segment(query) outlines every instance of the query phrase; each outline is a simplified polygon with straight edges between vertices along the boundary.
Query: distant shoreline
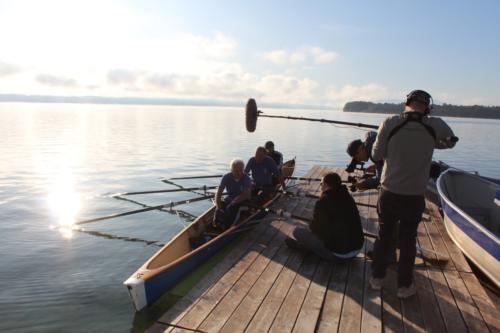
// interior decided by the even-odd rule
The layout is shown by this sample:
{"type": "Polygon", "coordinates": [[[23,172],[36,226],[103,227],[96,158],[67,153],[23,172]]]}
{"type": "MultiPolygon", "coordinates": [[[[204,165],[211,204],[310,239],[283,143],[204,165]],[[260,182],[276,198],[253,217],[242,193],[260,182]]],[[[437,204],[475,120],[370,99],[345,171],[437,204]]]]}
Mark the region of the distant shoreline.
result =
{"type": "MultiPolygon", "coordinates": [[[[444,117],[478,118],[487,119],[500,119],[500,106],[482,106],[478,105],[466,106],[446,104],[435,105],[432,111],[432,115],[444,117]]],[[[377,103],[361,101],[346,102],[342,112],[382,113],[383,114],[396,114],[401,113],[404,108],[404,103],[397,104],[393,103],[377,103]]]]}
{"type": "MultiPolygon", "coordinates": [[[[138,97],[117,97],[95,96],[66,96],[44,95],[3,94],[0,94],[0,102],[10,103],[14,102],[27,103],[58,103],[81,104],[119,105],[152,105],[179,106],[236,107],[244,107],[246,103],[246,99],[240,102],[220,100],[198,99],[162,98],[138,97]]],[[[259,107],[285,109],[299,109],[322,110],[332,110],[331,106],[299,104],[275,103],[258,103],[259,107]]]]}

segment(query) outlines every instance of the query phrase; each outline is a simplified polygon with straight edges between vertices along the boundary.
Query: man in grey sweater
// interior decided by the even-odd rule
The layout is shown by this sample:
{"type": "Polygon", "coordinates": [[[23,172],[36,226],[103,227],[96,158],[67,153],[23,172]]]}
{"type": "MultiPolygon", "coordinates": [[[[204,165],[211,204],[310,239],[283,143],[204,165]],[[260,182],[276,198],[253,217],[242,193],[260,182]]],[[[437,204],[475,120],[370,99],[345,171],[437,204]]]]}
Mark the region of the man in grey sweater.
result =
{"type": "Polygon", "coordinates": [[[378,205],[379,222],[380,226],[379,235],[380,242],[375,252],[370,283],[371,287],[378,290],[382,289],[382,281],[385,276],[387,265],[386,257],[391,248],[391,235],[398,221],[400,222],[399,236],[400,252],[400,259],[398,265],[398,297],[403,298],[412,296],[416,291],[413,279],[413,269],[416,252],[416,237],[418,225],[425,207],[425,200],[424,195],[428,179],[434,148],[442,149],[451,148],[455,145],[454,134],[448,125],[440,118],[427,116],[432,108],[432,98],[427,92],[420,90],[414,90],[407,95],[405,110],[402,114],[388,117],[379,128],[377,137],[372,150],[372,156],[375,161],[385,161],[381,179],[381,188],[378,205]]]}

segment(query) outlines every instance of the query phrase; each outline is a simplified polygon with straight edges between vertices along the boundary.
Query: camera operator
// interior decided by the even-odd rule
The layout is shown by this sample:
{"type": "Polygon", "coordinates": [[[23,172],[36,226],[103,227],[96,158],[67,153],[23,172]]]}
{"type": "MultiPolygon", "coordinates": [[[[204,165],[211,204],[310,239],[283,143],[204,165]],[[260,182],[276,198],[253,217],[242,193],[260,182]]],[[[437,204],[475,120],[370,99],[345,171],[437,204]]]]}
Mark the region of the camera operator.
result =
{"type": "Polygon", "coordinates": [[[372,266],[372,276],[368,282],[373,289],[382,290],[382,281],[386,274],[387,263],[386,258],[391,246],[393,231],[399,221],[399,230],[400,259],[398,265],[398,290],[397,295],[400,299],[415,295],[416,289],[413,279],[413,270],[416,252],[416,238],[418,225],[425,207],[425,200],[424,195],[429,176],[434,148],[442,149],[454,147],[457,140],[449,126],[440,118],[428,116],[433,106],[431,95],[421,90],[414,90],[407,95],[405,110],[402,114],[388,117],[379,128],[376,141],[373,146],[372,156],[374,160],[384,161],[384,169],[381,180],[381,188],[378,204],[379,223],[380,227],[379,233],[380,243],[375,249],[375,254],[372,266]]]}
{"type": "Polygon", "coordinates": [[[377,132],[373,131],[366,133],[364,142],[359,139],[352,141],[347,148],[347,153],[352,157],[352,161],[346,170],[348,172],[354,171],[356,165],[366,162],[370,159],[374,164],[374,170],[370,166],[367,170],[368,172],[373,170],[375,175],[356,182],[353,185],[359,190],[376,189],[380,183],[380,179],[383,169],[383,161],[375,162],[371,155],[372,148],[377,136],[377,132]]]}

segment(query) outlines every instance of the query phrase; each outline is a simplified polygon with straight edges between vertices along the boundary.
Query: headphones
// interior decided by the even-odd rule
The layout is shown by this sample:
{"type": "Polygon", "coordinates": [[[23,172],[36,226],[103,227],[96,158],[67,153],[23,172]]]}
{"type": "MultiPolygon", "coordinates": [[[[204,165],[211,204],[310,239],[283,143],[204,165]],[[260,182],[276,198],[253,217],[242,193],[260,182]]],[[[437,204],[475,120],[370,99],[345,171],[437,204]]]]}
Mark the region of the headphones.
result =
{"type": "Polygon", "coordinates": [[[433,99],[431,95],[425,91],[421,90],[413,90],[405,97],[407,97],[406,104],[404,105],[408,106],[411,102],[416,101],[427,104],[426,105],[425,114],[429,114],[431,110],[432,110],[434,105],[433,103],[433,99]]]}

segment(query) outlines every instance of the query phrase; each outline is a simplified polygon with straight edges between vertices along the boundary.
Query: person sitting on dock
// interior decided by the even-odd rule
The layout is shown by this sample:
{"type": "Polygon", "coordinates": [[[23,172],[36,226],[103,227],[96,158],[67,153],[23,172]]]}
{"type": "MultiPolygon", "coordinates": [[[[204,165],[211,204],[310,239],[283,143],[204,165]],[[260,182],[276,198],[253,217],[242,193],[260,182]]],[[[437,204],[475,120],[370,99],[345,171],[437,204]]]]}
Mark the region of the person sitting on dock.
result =
{"type": "Polygon", "coordinates": [[[261,203],[267,199],[271,195],[274,190],[273,181],[273,177],[276,177],[284,190],[285,190],[285,183],[277,166],[273,159],[267,155],[267,150],[261,146],[256,148],[255,156],[250,158],[245,168],[245,173],[249,175],[250,171],[255,187],[253,193],[253,195],[257,196],[257,202],[261,203]]]}
{"type": "Polygon", "coordinates": [[[214,224],[222,229],[226,229],[232,225],[239,217],[240,209],[244,203],[251,198],[252,181],[248,175],[244,173],[244,161],[240,159],[233,159],[230,163],[231,172],[225,174],[222,178],[215,197],[216,213],[214,216],[214,224]],[[225,189],[227,191],[227,195],[223,201],[222,199],[222,194],[225,189]]]}
{"type": "Polygon", "coordinates": [[[274,147],[274,143],[271,141],[267,141],[264,146],[267,151],[268,156],[272,158],[275,162],[279,170],[280,168],[280,171],[283,165],[283,156],[281,152],[275,150],[274,147]]]}
{"type": "MultiPolygon", "coordinates": [[[[380,179],[383,169],[383,161],[374,161],[371,155],[372,148],[377,136],[377,132],[374,131],[366,132],[365,141],[358,139],[350,142],[347,148],[347,152],[352,158],[350,165],[366,162],[370,159],[374,164],[374,168],[375,174],[374,176],[355,183],[356,188],[360,190],[374,189],[378,188],[380,183],[380,179]]],[[[370,171],[370,166],[366,171],[370,171]]]]}
{"type": "Polygon", "coordinates": [[[407,95],[405,110],[402,114],[388,117],[379,128],[377,138],[373,146],[372,153],[373,160],[384,161],[384,168],[381,179],[381,188],[378,204],[379,223],[380,227],[379,234],[380,242],[375,251],[372,266],[372,275],[369,281],[370,286],[376,290],[381,290],[387,267],[387,254],[391,247],[393,230],[399,220],[399,233],[400,255],[398,266],[398,286],[397,297],[406,298],[416,294],[416,289],[413,279],[413,270],[416,253],[416,239],[417,231],[425,206],[425,195],[434,148],[442,149],[454,147],[456,139],[451,129],[442,119],[428,116],[432,108],[432,96],[423,90],[414,90],[407,95]]]}
{"type": "Polygon", "coordinates": [[[336,173],[331,172],[325,175],[320,182],[321,195],[315,205],[313,218],[308,227],[298,227],[293,230],[293,238],[289,237],[285,241],[289,247],[313,252],[322,258],[330,261],[351,259],[357,255],[363,246],[364,238],[359,212],[354,200],[348,191],[346,186],[342,185],[340,176],[336,173]]]}

